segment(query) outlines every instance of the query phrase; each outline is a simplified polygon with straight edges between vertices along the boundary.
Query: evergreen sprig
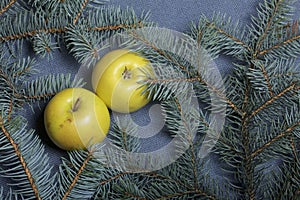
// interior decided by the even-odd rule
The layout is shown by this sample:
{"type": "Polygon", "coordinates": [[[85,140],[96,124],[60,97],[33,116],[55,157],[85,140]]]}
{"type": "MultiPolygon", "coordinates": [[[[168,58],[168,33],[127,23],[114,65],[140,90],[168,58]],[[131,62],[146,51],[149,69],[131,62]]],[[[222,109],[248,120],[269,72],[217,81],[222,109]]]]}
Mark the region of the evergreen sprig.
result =
{"type": "Polygon", "coordinates": [[[298,21],[292,21],[293,1],[265,0],[257,7],[257,16],[253,16],[251,24],[243,28],[225,15],[216,14],[210,19],[202,15],[198,22],[193,22],[189,32],[178,37],[167,31],[161,32],[159,28],[149,21],[148,14],[137,16],[132,9],[124,9],[102,5],[106,1],[99,0],[89,1],[85,0],[63,1],[37,0],[23,1],[6,1],[0,2],[0,164],[0,176],[8,178],[8,192],[0,191],[0,198],[7,199],[217,199],[300,199],[300,164],[299,159],[300,131],[299,68],[300,30],[298,21]],[[125,118],[115,118],[105,143],[96,145],[86,150],[68,152],[68,157],[63,159],[58,171],[53,172],[45,146],[35,132],[27,126],[27,120],[18,113],[25,104],[33,105],[37,102],[48,101],[51,97],[64,88],[82,86],[83,82],[73,82],[71,74],[64,74],[37,76],[36,57],[23,57],[21,48],[25,42],[30,42],[36,55],[51,58],[51,53],[65,44],[71,54],[81,63],[91,67],[99,58],[99,52],[107,47],[105,42],[110,36],[125,37],[121,44],[124,47],[137,47],[137,51],[149,59],[153,65],[155,72],[155,77],[145,73],[147,80],[143,82],[153,100],[159,100],[166,120],[165,128],[179,157],[167,166],[154,170],[149,170],[149,166],[160,166],[163,161],[150,157],[135,159],[131,156],[141,150],[140,141],[136,132],[138,128],[125,118]],[[220,81],[208,67],[220,54],[234,58],[233,71],[220,81]],[[214,114],[224,114],[224,126],[220,129],[210,128],[217,124],[214,114]],[[195,98],[205,106],[203,110],[190,105],[195,98]],[[203,54],[208,56],[196,57],[203,54]],[[212,106],[212,102],[219,104],[212,106]]]}
{"type": "Polygon", "coordinates": [[[25,1],[9,0],[4,0],[0,2],[0,15],[1,17],[5,17],[9,15],[15,14],[17,12],[21,12],[29,9],[28,6],[25,1]]]}
{"type": "Polygon", "coordinates": [[[54,177],[51,176],[51,167],[49,161],[49,157],[44,153],[45,149],[37,135],[31,130],[27,130],[26,126],[26,122],[22,117],[18,116],[8,122],[1,118],[1,138],[7,140],[1,140],[1,176],[10,178],[13,181],[7,185],[14,187],[14,192],[21,195],[27,199],[51,199],[53,195],[55,182],[54,177]],[[44,180],[50,181],[47,184],[44,180]],[[12,157],[12,154],[17,155],[12,157]]]}
{"type": "MultiPolygon", "coordinates": [[[[287,2],[279,1],[265,1],[258,7],[258,17],[253,17],[252,24],[246,30],[249,34],[243,36],[245,42],[238,42],[243,50],[242,55],[232,55],[238,59],[234,72],[234,75],[229,77],[226,88],[235,89],[228,92],[228,97],[227,101],[232,109],[234,116],[228,116],[229,122],[235,126],[226,127],[219,140],[214,152],[220,155],[221,159],[228,163],[229,169],[226,166],[226,172],[232,167],[232,173],[237,179],[236,189],[241,198],[252,199],[258,198],[271,199],[277,198],[271,185],[276,184],[274,180],[277,176],[275,172],[270,175],[271,168],[267,164],[278,160],[283,162],[294,163],[298,163],[299,150],[297,134],[299,130],[299,78],[294,58],[299,56],[295,48],[299,49],[298,30],[299,32],[298,22],[292,22],[292,28],[287,27],[290,23],[288,18],[291,10],[290,6],[287,2]],[[277,72],[281,70],[288,71],[293,68],[293,74],[277,72]],[[268,183],[264,185],[263,181],[268,183]]],[[[222,46],[223,41],[222,38],[225,36],[223,27],[216,28],[222,46]]],[[[196,40],[206,29],[203,30],[198,28],[192,33],[196,40]]],[[[236,52],[236,48],[234,44],[231,50],[230,45],[225,49],[225,53],[230,52],[236,52]]],[[[233,36],[226,38],[236,44],[239,40],[233,36]]],[[[276,179],[278,183],[284,184],[287,179],[276,179]]],[[[285,198],[290,199],[298,199],[294,194],[285,198]]],[[[238,54],[242,53],[238,50],[238,54]]]]}
{"type": "Polygon", "coordinates": [[[105,40],[114,34],[119,33],[125,30],[141,28],[149,25],[148,18],[149,17],[147,13],[139,17],[135,13],[133,9],[128,8],[125,10],[123,10],[118,7],[110,7],[112,6],[98,9],[93,8],[86,13],[86,17],[78,19],[76,26],[72,26],[67,28],[67,32],[65,37],[67,45],[71,52],[79,62],[88,66],[93,66],[99,58],[99,52],[105,48],[105,40]]]}

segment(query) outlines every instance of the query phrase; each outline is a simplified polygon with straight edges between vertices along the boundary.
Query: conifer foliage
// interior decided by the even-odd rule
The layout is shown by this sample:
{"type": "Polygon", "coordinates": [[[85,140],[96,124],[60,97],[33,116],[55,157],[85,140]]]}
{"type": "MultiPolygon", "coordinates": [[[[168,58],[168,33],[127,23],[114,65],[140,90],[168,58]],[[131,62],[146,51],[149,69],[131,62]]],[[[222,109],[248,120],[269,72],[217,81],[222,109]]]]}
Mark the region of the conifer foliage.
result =
{"type": "Polygon", "coordinates": [[[28,0],[1,0],[0,5],[0,175],[8,180],[8,190],[0,189],[0,199],[171,199],[295,199],[300,199],[300,90],[299,73],[300,33],[299,21],[293,20],[293,0],[262,0],[257,7],[257,14],[252,17],[249,25],[242,29],[239,24],[235,24],[225,15],[216,14],[211,18],[199,15],[199,21],[192,23],[190,30],[186,35],[196,46],[200,46],[215,60],[221,55],[230,57],[234,60],[232,72],[223,79],[224,89],[212,85],[199,71],[199,67],[181,57],[182,52],[194,52],[178,40],[171,40],[168,34],[160,35],[158,41],[155,34],[138,30],[145,27],[157,27],[149,18],[149,12],[138,16],[131,8],[125,9],[106,5],[106,0],[28,0]],[[132,40],[144,46],[138,50],[157,66],[155,78],[149,77],[145,83],[154,100],[161,101],[161,107],[165,111],[166,129],[170,137],[179,139],[176,149],[183,154],[170,165],[153,171],[146,169],[128,170],[130,158],[127,153],[141,151],[140,140],[133,135],[137,128],[128,121],[114,120],[107,140],[111,140],[111,145],[122,152],[115,156],[101,144],[96,145],[85,151],[71,151],[62,160],[58,171],[53,171],[48,155],[45,150],[47,145],[42,142],[35,130],[28,126],[28,119],[19,114],[24,106],[47,101],[63,88],[81,86],[85,83],[74,81],[72,74],[52,74],[39,76],[38,57],[51,58],[53,52],[64,46],[77,61],[91,66],[100,58],[98,53],[104,47],[100,45],[105,39],[125,31],[129,31],[129,39],[124,45],[137,45],[132,40]],[[226,105],[225,122],[223,128],[217,138],[210,138],[216,141],[209,154],[204,157],[198,153],[213,121],[208,115],[223,108],[208,106],[211,100],[207,92],[212,93],[226,105]],[[191,107],[179,103],[179,98],[188,98],[185,90],[192,89],[199,100],[207,105],[204,112],[199,112],[191,107]],[[22,52],[24,45],[30,43],[35,54],[26,58],[22,52]],[[176,55],[166,50],[175,45],[178,49],[176,55]]]}

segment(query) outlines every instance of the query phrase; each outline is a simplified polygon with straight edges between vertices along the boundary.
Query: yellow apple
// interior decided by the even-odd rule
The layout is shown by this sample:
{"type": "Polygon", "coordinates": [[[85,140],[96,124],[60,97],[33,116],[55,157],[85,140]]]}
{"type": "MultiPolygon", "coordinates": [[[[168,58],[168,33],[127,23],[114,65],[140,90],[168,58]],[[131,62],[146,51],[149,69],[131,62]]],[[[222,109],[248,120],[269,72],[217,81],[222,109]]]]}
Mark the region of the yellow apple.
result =
{"type": "Polygon", "coordinates": [[[44,113],[44,122],[46,131],[50,138],[56,145],[62,149],[67,150],[85,149],[89,146],[102,141],[107,135],[110,125],[110,115],[108,109],[103,101],[99,97],[89,90],[82,88],[67,88],[56,94],[49,102],[46,106],[44,113]]]}
{"type": "Polygon", "coordinates": [[[97,95],[101,98],[110,109],[117,112],[126,113],[132,112],[136,111],[146,105],[150,100],[150,98],[147,98],[148,94],[143,92],[147,86],[141,84],[141,81],[145,80],[145,73],[149,74],[149,75],[153,74],[152,68],[149,61],[136,53],[126,49],[117,49],[109,52],[102,57],[96,64],[93,70],[92,75],[92,85],[93,89],[97,95]]]}

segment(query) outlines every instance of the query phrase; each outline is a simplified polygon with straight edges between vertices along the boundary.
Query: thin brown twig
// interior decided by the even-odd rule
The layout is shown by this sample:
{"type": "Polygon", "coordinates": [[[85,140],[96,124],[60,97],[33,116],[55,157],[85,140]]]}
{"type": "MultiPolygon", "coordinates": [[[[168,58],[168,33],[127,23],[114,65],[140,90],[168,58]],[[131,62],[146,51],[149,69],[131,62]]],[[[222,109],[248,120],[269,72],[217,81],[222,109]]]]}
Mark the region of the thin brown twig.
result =
{"type": "Polygon", "coordinates": [[[176,183],[177,184],[178,184],[187,189],[189,189],[193,186],[191,185],[183,182],[179,179],[175,179],[169,176],[164,175],[156,173],[157,172],[150,172],[146,174],[150,175],[149,176],[153,178],[158,177],[158,178],[168,180],[176,183]]]}
{"type": "Polygon", "coordinates": [[[288,37],[289,35],[290,37],[290,33],[294,34],[293,35],[297,34],[299,30],[298,31],[299,26],[299,22],[298,20],[294,20],[291,24],[291,22],[288,22],[284,25],[275,29],[278,31],[285,30],[285,31],[288,37]]]}
{"type": "Polygon", "coordinates": [[[287,136],[290,135],[290,134],[293,130],[299,126],[300,126],[300,121],[299,121],[293,125],[289,127],[283,132],[280,133],[276,136],[266,143],[261,147],[253,152],[251,155],[252,158],[254,158],[265,149],[271,145],[275,142],[282,138],[287,136]]]}
{"type": "Polygon", "coordinates": [[[128,137],[127,139],[128,136],[126,131],[125,130],[121,130],[123,131],[121,132],[123,141],[122,140],[123,147],[126,152],[129,152],[130,151],[127,143],[128,137]]]}
{"type": "Polygon", "coordinates": [[[260,66],[260,67],[264,77],[267,83],[268,91],[271,97],[272,95],[273,97],[274,93],[272,90],[272,86],[270,82],[270,78],[268,74],[267,73],[266,69],[265,68],[261,63],[260,66]]]}
{"type": "Polygon", "coordinates": [[[125,192],[125,196],[126,195],[135,199],[142,200],[147,200],[147,198],[146,197],[142,197],[132,194],[128,192],[125,192]]]}
{"type": "Polygon", "coordinates": [[[290,27],[290,29],[286,29],[286,33],[287,37],[290,37],[292,35],[297,35],[299,31],[299,22],[300,21],[296,20],[294,21],[293,21],[292,25],[288,26],[290,27]]]}
{"type": "Polygon", "coordinates": [[[297,20],[295,20],[292,24],[288,23],[284,26],[279,29],[286,29],[286,33],[287,37],[289,37],[293,35],[293,37],[279,43],[267,49],[262,50],[257,54],[261,56],[262,56],[275,49],[280,48],[280,47],[288,44],[298,39],[299,39],[300,35],[298,35],[299,29],[299,21],[297,20]]]}
{"type": "Polygon", "coordinates": [[[180,82],[193,82],[198,81],[198,78],[196,77],[192,77],[194,78],[178,78],[162,79],[153,79],[153,78],[148,81],[148,83],[152,84],[161,83],[165,83],[180,82]]]}
{"type": "Polygon", "coordinates": [[[238,114],[243,115],[243,113],[241,109],[229,98],[225,95],[223,91],[215,87],[204,80],[200,77],[197,77],[197,80],[208,87],[210,91],[211,92],[215,93],[219,97],[225,101],[226,101],[226,102],[229,106],[231,108],[238,113],[238,114]]]}
{"type": "Polygon", "coordinates": [[[175,193],[160,197],[161,198],[155,199],[158,200],[172,199],[176,199],[174,198],[182,196],[187,195],[196,194],[201,196],[205,196],[208,199],[213,200],[216,198],[203,192],[198,190],[190,190],[192,191],[188,191],[179,193],[175,193]]]}
{"type": "Polygon", "coordinates": [[[186,135],[187,138],[190,146],[191,152],[191,158],[193,170],[193,174],[194,182],[193,188],[196,190],[198,189],[198,179],[197,168],[196,159],[196,155],[193,142],[192,133],[191,133],[189,128],[187,124],[189,123],[185,121],[187,120],[184,120],[184,114],[182,112],[182,108],[179,102],[176,97],[176,102],[177,108],[180,113],[185,129],[188,133],[186,135]]]}
{"type": "Polygon", "coordinates": [[[11,0],[9,3],[0,10],[0,15],[1,15],[9,9],[13,4],[17,2],[17,0],[11,0]]]}
{"type": "Polygon", "coordinates": [[[131,25],[123,24],[114,25],[110,25],[98,27],[92,27],[88,28],[88,31],[99,31],[110,30],[127,29],[142,28],[144,26],[142,22],[140,20],[139,22],[131,25]]]}
{"type": "Polygon", "coordinates": [[[2,116],[0,116],[0,121],[1,129],[4,134],[10,143],[13,148],[15,153],[19,159],[20,162],[23,168],[28,180],[35,195],[36,199],[41,200],[38,189],[35,183],[35,181],[31,173],[30,169],[29,169],[25,160],[20,150],[18,145],[11,136],[11,135],[7,129],[5,127],[2,116]]]}
{"type": "Polygon", "coordinates": [[[300,39],[300,35],[297,35],[293,37],[279,43],[267,49],[261,50],[263,51],[258,52],[258,55],[262,56],[275,49],[277,49],[283,46],[295,41],[300,39]]]}
{"type": "Polygon", "coordinates": [[[203,36],[203,33],[200,29],[198,32],[197,39],[196,40],[198,45],[201,45],[202,40],[203,36]]]}
{"type": "Polygon", "coordinates": [[[132,173],[133,172],[124,172],[120,173],[106,180],[100,182],[99,184],[101,185],[105,185],[105,184],[117,179],[121,177],[132,173]]]}
{"type": "Polygon", "coordinates": [[[20,76],[25,73],[30,71],[30,69],[32,68],[28,67],[24,69],[16,72],[13,76],[15,77],[20,76]]]}
{"type": "Polygon", "coordinates": [[[298,34],[299,30],[299,22],[300,21],[296,20],[293,22],[292,29],[292,34],[298,34]]]}
{"type": "Polygon", "coordinates": [[[260,48],[263,42],[263,41],[267,36],[268,32],[270,29],[273,18],[273,17],[278,10],[279,6],[279,5],[282,0],[278,0],[278,1],[279,2],[275,3],[275,7],[273,13],[269,16],[271,16],[268,20],[265,28],[263,33],[261,35],[261,37],[260,37],[256,46],[256,49],[253,56],[256,59],[259,54],[260,48]]]}
{"type": "Polygon", "coordinates": [[[35,96],[23,96],[24,99],[28,100],[41,99],[49,97],[53,97],[56,93],[48,93],[50,94],[46,94],[35,96]]]}
{"type": "Polygon", "coordinates": [[[252,159],[249,144],[250,144],[250,140],[248,126],[248,121],[246,117],[246,115],[245,114],[242,118],[242,143],[244,150],[244,160],[245,164],[244,168],[245,172],[246,192],[247,192],[249,196],[249,200],[254,200],[255,196],[255,192],[253,180],[253,174],[252,159]]]}
{"type": "Polygon", "coordinates": [[[4,36],[0,37],[0,41],[2,42],[10,40],[14,40],[29,37],[31,37],[40,33],[65,33],[66,31],[66,27],[62,27],[64,28],[52,28],[46,29],[34,30],[26,32],[13,35],[4,36]]]}
{"type": "Polygon", "coordinates": [[[82,5],[76,16],[73,21],[73,25],[75,25],[79,19],[82,14],[83,11],[87,5],[89,1],[90,0],[85,0],[82,5]]]}
{"type": "Polygon", "coordinates": [[[11,119],[11,115],[13,110],[13,99],[11,96],[10,101],[10,102],[8,110],[8,121],[12,120],[11,119]]]}
{"type": "Polygon", "coordinates": [[[291,135],[290,137],[289,140],[290,138],[290,143],[292,151],[296,161],[298,161],[297,151],[294,139],[291,135]]]}
{"type": "Polygon", "coordinates": [[[243,48],[247,49],[250,53],[251,49],[248,45],[238,38],[234,36],[229,34],[224,30],[216,26],[214,23],[208,22],[207,25],[209,26],[213,26],[214,29],[221,34],[222,34],[229,38],[235,42],[242,45],[242,47],[245,47],[243,48]]]}
{"type": "MultiPolygon", "coordinates": [[[[242,120],[242,129],[241,127],[242,135],[242,145],[244,150],[243,154],[245,165],[244,164],[245,175],[246,191],[249,195],[249,199],[253,200],[255,196],[255,193],[253,179],[253,171],[251,153],[249,145],[250,144],[250,140],[248,126],[249,121],[248,121],[247,117],[248,113],[247,109],[249,102],[249,98],[250,84],[249,80],[246,80],[246,85],[244,99],[242,108],[244,112],[243,111],[242,120]]],[[[254,67],[253,63],[251,63],[250,68],[254,67]]]]}
{"type": "MultiPolygon", "coordinates": [[[[6,41],[20,39],[28,37],[31,37],[41,33],[53,34],[57,33],[60,34],[68,32],[68,31],[67,27],[63,27],[59,28],[53,28],[34,30],[22,33],[15,34],[13,35],[1,36],[0,38],[0,42],[4,42],[6,41]]],[[[137,24],[128,25],[126,24],[112,25],[97,27],[91,27],[86,30],[88,31],[100,31],[111,30],[128,29],[132,28],[143,27],[143,23],[142,22],[138,22],[137,24]]]]}
{"type": "Polygon", "coordinates": [[[89,151],[85,159],[78,170],[75,176],[74,176],[72,181],[68,188],[64,194],[63,198],[62,199],[62,200],[66,200],[70,194],[72,190],[76,184],[79,179],[80,176],[84,170],[86,166],[92,157],[93,155],[93,151],[89,151]]]}
{"type": "Polygon", "coordinates": [[[268,100],[251,113],[247,119],[248,120],[255,116],[258,113],[262,110],[266,108],[269,105],[284,95],[288,92],[294,89],[295,89],[296,85],[297,84],[293,83],[291,85],[286,88],[278,94],[274,96],[268,100]]]}
{"type": "Polygon", "coordinates": [[[246,113],[248,112],[246,112],[248,104],[249,104],[249,98],[250,84],[248,78],[246,81],[246,84],[244,96],[242,106],[243,113],[242,111],[242,115],[243,119],[245,115],[246,117],[246,113]]]}

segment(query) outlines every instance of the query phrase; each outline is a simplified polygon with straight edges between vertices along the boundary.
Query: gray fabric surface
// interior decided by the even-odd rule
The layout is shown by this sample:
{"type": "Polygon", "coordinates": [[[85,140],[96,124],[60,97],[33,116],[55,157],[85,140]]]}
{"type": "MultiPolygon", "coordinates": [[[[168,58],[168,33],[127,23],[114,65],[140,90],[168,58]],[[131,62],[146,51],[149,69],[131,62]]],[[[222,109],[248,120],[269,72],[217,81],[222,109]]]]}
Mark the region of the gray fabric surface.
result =
{"type": "MultiPolygon", "coordinates": [[[[189,23],[192,21],[197,22],[200,15],[205,15],[209,17],[214,13],[223,13],[232,17],[233,21],[240,21],[241,26],[244,26],[250,22],[251,15],[256,15],[255,9],[258,4],[259,0],[150,0],[111,0],[108,4],[115,5],[120,5],[122,9],[128,7],[133,7],[137,14],[141,14],[144,11],[150,11],[151,15],[150,19],[157,23],[161,27],[183,32],[189,31],[189,23]]],[[[29,120],[29,126],[35,129],[37,134],[41,136],[42,140],[45,144],[48,153],[50,157],[50,161],[53,165],[55,171],[60,162],[60,157],[66,154],[53,145],[46,135],[43,123],[43,113],[44,105],[42,102],[39,106],[34,106],[34,112],[32,112],[30,108],[26,108],[23,113],[29,120]]],[[[39,59],[41,69],[42,73],[59,73],[59,72],[76,74],[78,69],[80,66],[73,57],[69,55],[64,50],[61,52],[56,52],[51,60],[43,59],[39,59]]],[[[231,59],[221,57],[216,62],[221,72],[225,73],[230,70],[231,64],[231,59]]],[[[150,121],[147,114],[144,110],[135,114],[134,118],[141,124],[146,124],[150,121]]],[[[163,136],[158,135],[158,138],[152,138],[150,142],[152,146],[164,144],[161,139],[163,136]]],[[[297,10],[296,14],[299,18],[300,8],[300,0],[296,4],[297,10]]],[[[7,180],[1,177],[0,178],[0,185],[5,186],[7,180]]],[[[28,48],[28,54],[32,54],[31,49],[28,48]]]]}

